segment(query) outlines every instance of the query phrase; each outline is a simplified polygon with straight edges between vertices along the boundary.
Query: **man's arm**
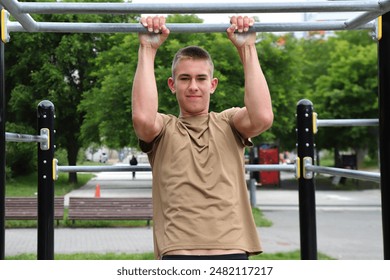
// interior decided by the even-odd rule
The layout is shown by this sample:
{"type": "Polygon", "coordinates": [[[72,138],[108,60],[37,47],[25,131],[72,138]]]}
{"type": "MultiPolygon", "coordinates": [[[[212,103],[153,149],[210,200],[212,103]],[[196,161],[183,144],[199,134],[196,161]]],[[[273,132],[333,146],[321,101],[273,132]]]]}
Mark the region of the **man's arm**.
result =
{"type": "Polygon", "coordinates": [[[161,117],[158,113],[158,94],[154,70],[154,63],[156,54],[158,49],[167,38],[169,34],[169,30],[165,27],[165,17],[154,17],[141,18],[141,23],[148,31],[148,33],[140,33],[139,38],[140,44],[138,54],[138,62],[136,71],[133,82],[132,97],[132,116],[133,124],[137,137],[147,143],[152,141],[160,132],[163,126],[163,122],[161,117]]]}
{"type": "Polygon", "coordinates": [[[231,17],[231,26],[227,31],[228,36],[237,49],[243,66],[245,79],[245,93],[244,100],[245,106],[235,114],[233,121],[236,129],[240,132],[243,137],[248,138],[256,136],[271,127],[273,120],[273,114],[270,94],[267,83],[261,68],[259,61],[255,44],[256,38],[256,34],[253,32],[248,33],[249,28],[254,22],[252,18],[237,16],[231,17]],[[238,31],[238,33],[233,32],[238,31]]]}

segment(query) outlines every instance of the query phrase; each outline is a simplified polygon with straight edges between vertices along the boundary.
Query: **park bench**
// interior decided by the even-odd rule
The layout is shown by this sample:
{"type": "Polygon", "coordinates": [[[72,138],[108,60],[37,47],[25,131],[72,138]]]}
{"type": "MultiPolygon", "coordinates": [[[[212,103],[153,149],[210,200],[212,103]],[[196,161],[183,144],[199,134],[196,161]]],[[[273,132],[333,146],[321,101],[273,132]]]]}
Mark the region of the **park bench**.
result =
{"type": "Polygon", "coordinates": [[[74,223],[75,220],[146,220],[148,227],[153,216],[152,205],[152,198],[146,198],[113,197],[69,197],[68,215],[68,219],[74,223]]]}
{"type": "MultiPolygon", "coordinates": [[[[38,216],[38,210],[37,197],[5,197],[5,219],[10,220],[36,220],[38,216]]],[[[62,220],[64,216],[64,197],[54,197],[54,219],[57,220],[57,225],[59,224],[59,220],[62,220]]]]}

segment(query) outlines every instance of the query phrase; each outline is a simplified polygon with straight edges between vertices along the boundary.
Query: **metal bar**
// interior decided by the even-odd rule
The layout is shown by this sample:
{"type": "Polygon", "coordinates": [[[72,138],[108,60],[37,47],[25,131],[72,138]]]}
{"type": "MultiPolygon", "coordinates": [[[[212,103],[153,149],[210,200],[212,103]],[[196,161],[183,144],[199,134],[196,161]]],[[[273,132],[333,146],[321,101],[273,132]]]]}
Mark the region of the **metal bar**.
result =
{"type": "Polygon", "coordinates": [[[318,1],[316,2],[299,2],[293,3],[289,2],[275,3],[271,2],[265,3],[236,3],[233,5],[226,5],[226,3],[163,3],[155,4],[115,3],[65,3],[61,2],[47,3],[24,2],[18,4],[19,10],[23,13],[38,13],[42,14],[65,13],[92,13],[113,14],[140,13],[145,14],[149,13],[154,14],[164,14],[169,13],[173,14],[188,13],[202,13],[206,14],[223,13],[285,13],[308,12],[323,12],[370,11],[376,11],[380,10],[380,5],[374,1],[344,1],[330,2],[318,1]]]}
{"type": "Polygon", "coordinates": [[[249,164],[245,166],[246,171],[278,171],[295,172],[296,168],[295,165],[290,165],[272,164],[249,164]]]}
{"type": "Polygon", "coordinates": [[[356,170],[347,169],[339,168],[326,167],[313,165],[306,165],[305,168],[310,171],[326,174],[355,179],[373,181],[379,183],[380,183],[381,178],[380,173],[371,172],[356,170]]]}
{"type": "Polygon", "coordinates": [[[312,260],[317,259],[317,244],[316,221],[316,213],[315,190],[314,181],[312,177],[309,179],[305,177],[303,163],[305,158],[314,158],[314,145],[313,122],[313,105],[311,101],[305,99],[298,101],[297,108],[297,151],[300,164],[300,174],[298,182],[299,186],[299,207],[300,227],[301,259],[306,260],[312,260]]]}
{"type": "Polygon", "coordinates": [[[38,131],[45,129],[49,129],[49,139],[51,139],[48,147],[44,149],[41,149],[41,145],[37,143],[38,149],[38,241],[37,256],[39,260],[54,260],[54,184],[53,173],[54,145],[54,105],[49,101],[46,100],[39,103],[37,108],[38,124],[38,131]]]}
{"type": "MultiPolygon", "coordinates": [[[[57,166],[57,170],[60,172],[113,172],[140,171],[151,171],[151,165],[139,166],[128,166],[57,166]]],[[[278,171],[295,172],[295,165],[290,165],[268,164],[270,165],[264,164],[254,164],[250,165],[245,165],[246,171],[278,171]]]]}
{"type": "MultiPolygon", "coordinates": [[[[310,3],[306,2],[290,3],[238,3],[234,5],[227,5],[224,3],[189,3],[181,4],[177,3],[173,4],[168,3],[152,4],[112,3],[64,3],[60,2],[46,3],[20,3],[15,0],[0,0],[0,1],[22,26],[25,31],[32,32],[97,32],[101,33],[106,32],[141,32],[130,27],[123,28],[119,26],[111,27],[109,23],[106,27],[98,26],[83,26],[79,24],[67,26],[52,22],[50,27],[45,23],[36,22],[27,12],[57,13],[66,13],[70,12],[85,13],[167,13],[212,13],[265,12],[269,13],[290,12],[328,12],[332,11],[336,12],[347,11],[369,11],[364,14],[354,19],[332,25],[322,22],[318,25],[309,24],[305,23],[301,26],[297,25],[285,24],[281,26],[277,24],[272,24],[259,28],[256,32],[300,31],[333,30],[356,29],[374,19],[390,9],[388,6],[389,0],[384,1],[377,3],[373,1],[360,1],[316,2],[310,3]]],[[[225,32],[226,26],[222,29],[213,27],[204,29],[193,28],[181,30],[180,28],[173,27],[172,32],[225,32]]]]}
{"type": "Polygon", "coordinates": [[[317,120],[317,126],[320,127],[331,127],[350,126],[378,126],[379,124],[379,119],[323,119],[321,120],[317,120]]]}
{"type": "Polygon", "coordinates": [[[58,166],[57,168],[59,172],[66,172],[70,173],[75,172],[116,172],[137,171],[151,171],[151,169],[150,165],[142,166],[132,166],[128,165],[130,166],[58,166]]]}
{"type": "Polygon", "coordinates": [[[6,141],[11,142],[39,142],[39,143],[48,141],[46,136],[36,135],[22,134],[5,132],[6,140],[6,141]]]}
{"type": "MultiPolygon", "coordinates": [[[[70,33],[139,33],[146,32],[145,28],[138,23],[88,23],[50,22],[38,22],[36,27],[33,32],[47,32],[70,33]]],[[[280,23],[255,23],[251,30],[254,32],[282,32],[305,31],[336,30],[345,30],[346,27],[344,23],[339,21],[331,21],[329,22],[302,22],[280,23]]],[[[171,23],[166,25],[172,33],[197,33],[226,32],[226,29],[230,26],[227,24],[209,24],[187,23],[171,23]]],[[[20,24],[13,22],[8,22],[8,32],[31,32],[20,24]]],[[[358,27],[355,29],[363,29],[374,30],[375,26],[374,23],[368,23],[358,27]]]]}
{"type": "Polygon", "coordinates": [[[14,17],[24,28],[26,30],[30,32],[32,32],[36,31],[37,26],[37,22],[28,14],[21,13],[20,10],[20,4],[18,1],[14,0],[0,0],[0,2],[14,17]]]}
{"type": "Polygon", "coordinates": [[[256,194],[257,187],[257,183],[256,179],[250,179],[249,182],[249,187],[250,199],[250,203],[252,208],[256,207],[257,203],[256,194]]]}
{"type": "MultiPolygon", "coordinates": [[[[0,260],[4,260],[5,256],[5,201],[6,179],[6,173],[5,150],[6,143],[5,130],[6,103],[5,84],[5,78],[4,55],[4,44],[0,39],[0,155],[1,153],[0,160],[0,260]]],[[[1,28],[1,20],[0,22],[0,30],[1,28]]]]}
{"type": "Polygon", "coordinates": [[[381,184],[382,217],[383,231],[384,257],[385,261],[390,259],[390,190],[389,186],[390,182],[390,139],[388,130],[390,126],[390,76],[390,26],[390,11],[388,13],[382,16],[382,37],[379,41],[378,46],[378,62],[379,90],[379,136],[380,158],[381,184]]]}
{"type": "Polygon", "coordinates": [[[381,8],[379,11],[368,11],[351,19],[350,19],[345,22],[347,29],[354,29],[364,23],[369,22],[375,19],[379,16],[386,13],[386,12],[390,11],[390,0],[385,0],[387,1],[379,1],[378,3],[381,8]]]}

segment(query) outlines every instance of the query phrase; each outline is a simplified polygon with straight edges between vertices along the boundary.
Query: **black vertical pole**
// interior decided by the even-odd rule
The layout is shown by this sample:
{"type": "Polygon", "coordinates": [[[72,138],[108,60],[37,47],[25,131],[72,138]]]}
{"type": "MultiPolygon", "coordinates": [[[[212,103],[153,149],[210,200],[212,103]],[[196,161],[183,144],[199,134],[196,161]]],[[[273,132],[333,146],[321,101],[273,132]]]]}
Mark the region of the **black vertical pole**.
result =
{"type": "Polygon", "coordinates": [[[379,134],[380,161],[381,183],[382,224],[383,230],[384,259],[389,261],[390,257],[390,209],[389,205],[390,201],[390,144],[390,138],[388,130],[390,126],[390,14],[389,12],[382,16],[382,37],[379,41],[378,48],[379,90],[379,134]]]}
{"type": "MultiPolygon", "coordinates": [[[[0,258],[2,261],[5,257],[5,185],[6,181],[5,174],[5,147],[6,143],[5,134],[5,107],[6,109],[5,100],[5,81],[4,50],[4,44],[0,39],[0,89],[1,93],[0,102],[0,146],[0,182],[0,258]]],[[[1,21],[0,23],[0,31],[1,29],[1,21]]],[[[0,5],[0,10],[2,8],[0,5]]]]}
{"type": "Polygon", "coordinates": [[[297,107],[297,151],[300,162],[299,194],[299,207],[300,229],[301,255],[301,260],[313,260],[317,259],[317,240],[316,227],[315,190],[313,177],[308,179],[304,178],[304,164],[305,158],[314,159],[313,112],[313,105],[311,101],[304,99],[298,102],[297,107]]]}
{"type": "Polygon", "coordinates": [[[52,165],[53,167],[54,151],[54,119],[55,115],[54,110],[54,105],[49,101],[45,100],[40,102],[37,109],[38,125],[38,133],[41,135],[47,135],[48,139],[47,143],[38,143],[38,245],[37,256],[39,260],[54,260],[54,183],[52,165]]]}

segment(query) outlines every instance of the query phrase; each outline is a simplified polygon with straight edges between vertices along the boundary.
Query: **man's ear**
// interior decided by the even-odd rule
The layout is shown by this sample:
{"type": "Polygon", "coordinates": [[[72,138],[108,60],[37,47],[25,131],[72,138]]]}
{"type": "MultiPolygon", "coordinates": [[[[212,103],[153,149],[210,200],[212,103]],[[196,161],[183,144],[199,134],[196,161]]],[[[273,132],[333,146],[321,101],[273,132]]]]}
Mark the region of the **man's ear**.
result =
{"type": "Polygon", "coordinates": [[[173,95],[174,94],[176,93],[174,78],[170,77],[169,77],[167,81],[168,86],[170,89],[173,95]]]}
{"type": "Polygon", "coordinates": [[[213,78],[211,82],[211,85],[210,94],[213,94],[214,93],[216,89],[218,84],[218,80],[217,78],[213,78]]]}

